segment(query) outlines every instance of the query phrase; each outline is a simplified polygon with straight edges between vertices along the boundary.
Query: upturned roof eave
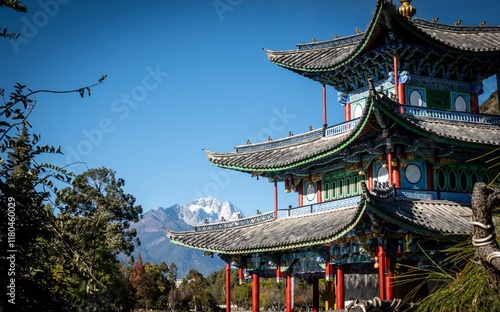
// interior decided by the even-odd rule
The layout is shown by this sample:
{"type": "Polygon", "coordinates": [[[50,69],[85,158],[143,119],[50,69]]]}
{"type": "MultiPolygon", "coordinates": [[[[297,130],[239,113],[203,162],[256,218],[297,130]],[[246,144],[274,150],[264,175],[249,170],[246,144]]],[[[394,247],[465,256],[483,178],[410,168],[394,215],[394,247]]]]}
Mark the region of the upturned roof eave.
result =
{"type": "MultiPolygon", "coordinates": [[[[345,57],[339,62],[322,67],[311,68],[298,66],[294,66],[283,62],[275,61],[271,60],[270,55],[276,54],[293,53],[306,53],[312,50],[292,50],[274,51],[267,49],[263,49],[265,50],[269,60],[274,64],[293,71],[302,72],[308,72],[312,73],[332,71],[345,65],[360,55],[362,51],[366,48],[368,44],[380,17],[384,7],[382,4],[386,2],[382,0],[378,0],[377,5],[375,9],[374,14],[369,25],[366,30],[362,39],[358,41],[357,45],[350,54],[345,57]]],[[[332,49],[331,48],[321,48],[324,49],[332,49]]]]}
{"type": "MultiPolygon", "coordinates": [[[[220,162],[214,161],[214,158],[219,157],[230,157],[238,154],[234,152],[230,153],[221,153],[207,152],[207,158],[212,165],[222,168],[245,172],[247,173],[266,172],[274,172],[292,169],[311,162],[327,157],[345,148],[357,140],[363,131],[372,113],[373,104],[371,100],[368,100],[360,121],[356,127],[345,135],[345,139],[336,146],[335,147],[308,157],[295,161],[291,161],[279,166],[262,166],[248,167],[231,164],[224,164],[220,162]]],[[[254,153],[258,153],[261,151],[256,151],[254,153]]],[[[310,143],[309,141],[302,144],[310,143]]]]}
{"type": "MultiPolygon", "coordinates": [[[[248,248],[232,249],[216,248],[201,244],[190,244],[185,242],[180,239],[176,239],[176,235],[182,235],[186,234],[193,235],[197,235],[195,231],[181,232],[177,232],[164,229],[168,238],[169,238],[172,243],[186,247],[213,253],[229,255],[242,255],[246,254],[292,250],[314,246],[328,244],[330,244],[341,238],[355,228],[359,223],[364,215],[366,208],[366,202],[363,197],[359,203],[349,224],[348,224],[334,232],[319,238],[305,239],[295,242],[282,243],[273,245],[272,243],[267,246],[249,246],[248,248]]],[[[278,222],[276,219],[271,221],[264,221],[267,222],[278,222]]],[[[323,214],[329,212],[320,212],[316,214],[323,214]]],[[[256,226],[259,224],[252,224],[251,226],[256,226]]]]}

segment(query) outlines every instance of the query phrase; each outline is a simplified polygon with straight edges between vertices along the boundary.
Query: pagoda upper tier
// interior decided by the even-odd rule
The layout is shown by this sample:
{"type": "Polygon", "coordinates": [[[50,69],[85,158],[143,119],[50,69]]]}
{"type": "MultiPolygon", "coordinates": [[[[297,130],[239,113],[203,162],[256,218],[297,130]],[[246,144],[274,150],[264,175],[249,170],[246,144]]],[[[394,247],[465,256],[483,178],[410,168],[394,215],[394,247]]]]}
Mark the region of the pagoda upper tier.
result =
{"type": "Polygon", "coordinates": [[[484,25],[474,26],[448,25],[417,18],[410,19],[400,14],[391,1],[378,0],[372,19],[365,32],[360,32],[351,36],[306,44],[299,44],[295,50],[277,51],[266,50],[269,61],[326,85],[333,86],[338,92],[349,92],[368,85],[368,79],[371,78],[377,81],[388,77],[393,70],[394,55],[399,59],[399,72],[407,71],[412,75],[424,76],[477,83],[500,72],[500,26],[488,26],[484,25]]]}

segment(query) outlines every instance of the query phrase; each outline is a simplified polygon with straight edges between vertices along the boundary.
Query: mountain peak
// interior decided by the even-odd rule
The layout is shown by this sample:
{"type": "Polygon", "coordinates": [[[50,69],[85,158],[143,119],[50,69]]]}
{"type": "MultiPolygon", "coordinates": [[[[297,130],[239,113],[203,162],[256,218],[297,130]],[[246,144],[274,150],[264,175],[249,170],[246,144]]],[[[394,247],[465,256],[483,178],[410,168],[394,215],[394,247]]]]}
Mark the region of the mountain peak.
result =
{"type": "Polygon", "coordinates": [[[223,263],[219,258],[203,257],[202,250],[194,250],[172,244],[170,242],[162,228],[164,227],[176,231],[182,231],[191,230],[192,226],[204,223],[207,219],[210,223],[218,222],[223,218],[226,220],[236,219],[239,215],[243,218],[243,213],[235,206],[227,201],[222,203],[219,199],[212,197],[204,197],[181,206],[177,204],[167,208],[159,207],[154,208],[144,213],[143,218],[132,226],[137,229],[137,236],[141,242],[141,246],[137,247],[136,252],[140,251],[144,262],[150,262],[158,264],[162,262],[171,263],[173,262],[177,264],[179,277],[187,274],[191,268],[195,268],[201,273],[205,275],[217,270],[223,267],[223,263]]]}
{"type": "Polygon", "coordinates": [[[208,197],[200,198],[193,202],[188,202],[185,206],[181,207],[179,214],[179,218],[183,219],[188,224],[194,226],[203,223],[207,220],[211,223],[220,221],[221,219],[227,220],[236,219],[238,215],[243,216],[242,212],[238,208],[228,201],[222,202],[217,198],[212,197],[208,197]]]}

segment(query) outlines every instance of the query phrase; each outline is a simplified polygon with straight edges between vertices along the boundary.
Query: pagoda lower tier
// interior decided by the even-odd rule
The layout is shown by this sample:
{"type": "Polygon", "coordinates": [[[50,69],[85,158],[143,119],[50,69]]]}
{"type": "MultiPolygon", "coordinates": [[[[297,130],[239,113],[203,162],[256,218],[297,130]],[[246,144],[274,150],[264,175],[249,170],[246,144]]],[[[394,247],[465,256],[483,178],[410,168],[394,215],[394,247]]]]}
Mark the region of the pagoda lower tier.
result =
{"type": "Polygon", "coordinates": [[[240,282],[261,278],[275,278],[279,281],[289,278],[304,278],[311,281],[324,278],[327,283],[331,282],[336,284],[331,306],[335,300],[344,302],[344,285],[339,285],[339,281],[352,274],[375,277],[373,286],[382,299],[391,300],[396,292],[399,297],[405,294],[402,288],[393,286],[393,279],[403,268],[428,266],[445,260],[443,250],[461,241],[470,239],[472,228],[470,223],[471,209],[467,205],[445,200],[422,200],[397,197],[394,186],[367,190],[365,182],[361,182],[362,194],[352,198],[349,206],[320,205],[290,209],[288,215],[269,213],[231,221],[195,226],[193,231],[177,232],[165,229],[171,242],[191,248],[204,250],[208,254],[217,254],[226,262],[228,267],[239,270],[240,282]]]}

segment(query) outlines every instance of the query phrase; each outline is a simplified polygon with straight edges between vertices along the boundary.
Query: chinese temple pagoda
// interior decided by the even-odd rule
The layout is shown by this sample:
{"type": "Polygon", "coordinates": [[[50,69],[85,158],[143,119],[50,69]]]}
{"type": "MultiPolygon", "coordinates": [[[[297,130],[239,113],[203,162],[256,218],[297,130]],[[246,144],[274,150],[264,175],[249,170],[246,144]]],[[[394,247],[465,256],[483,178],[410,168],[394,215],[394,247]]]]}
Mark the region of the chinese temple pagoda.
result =
{"type": "Polygon", "coordinates": [[[377,0],[372,19],[366,30],[347,37],[298,45],[296,50],[266,52],[270,62],[322,84],[324,95],[327,85],[338,91],[338,99],[345,111],[345,122],[334,126],[327,126],[325,112],[323,128],[267,142],[237,146],[233,152],[221,153],[207,151],[208,160],[215,166],[243,172],[268,180],[274,185],[275,199],[273,211],[246,218],[196,226],[193,231],[176,232],[165,229],[170,242],[216,254],[227,263],[226,306],[230,309],[229,271],[233,267],[238,267],[241,281],[248,275],[252,282],[252,312],[259,312],[259,278],[275,277],[286,282],[286,312],[293,311],[292,278],[307,278],[313,285],[313,311],[319,311],[318,279],[325,279],[325,310],[344,308],[347,276],[373,276],[375,292],[382,301],[404,297],[408,290],[394,283],[399,265],[422,266],[431,260],[437,263],[443,260],[442,249],[471,238],[470,209],[472,188],[477,181],[490,182],[496,177],[481,157],[488,154],[493,158],[500,156],[500,116],[480,114],[478,100],[485,79],[495,75],[500,86],[500,26],[475,26],[449,25],[413,17],[416,11],[409,0],[402,0],[399,9],[388,0],[377,0]],[[278,207],[278,183],[283,183],[286,192],[297,192],[298,207],[278,207]]]}

